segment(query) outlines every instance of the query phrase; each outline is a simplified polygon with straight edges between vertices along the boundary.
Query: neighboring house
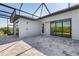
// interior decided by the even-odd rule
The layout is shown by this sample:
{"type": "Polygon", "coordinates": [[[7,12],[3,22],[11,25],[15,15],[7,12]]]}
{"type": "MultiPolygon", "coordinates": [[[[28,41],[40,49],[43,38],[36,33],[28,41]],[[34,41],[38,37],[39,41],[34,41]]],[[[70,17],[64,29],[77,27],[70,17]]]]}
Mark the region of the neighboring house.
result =
{"type": "Polygon", "coordinates": [[[79,40],[79,5],[78,5],[65,9],[58,11],[46,16],[36,19],[31,18],[23,16],[18,16],[20,15],[15,16],[13,20],[14,24],[14,33],[15,35],[17,31],[16,30],[17,26],[19,29],[18,33],[19,31],[19,37],[21,38],[30,36],[41,35],[39,34],[52,35],[57,36],[66,37],[79,40]]]}

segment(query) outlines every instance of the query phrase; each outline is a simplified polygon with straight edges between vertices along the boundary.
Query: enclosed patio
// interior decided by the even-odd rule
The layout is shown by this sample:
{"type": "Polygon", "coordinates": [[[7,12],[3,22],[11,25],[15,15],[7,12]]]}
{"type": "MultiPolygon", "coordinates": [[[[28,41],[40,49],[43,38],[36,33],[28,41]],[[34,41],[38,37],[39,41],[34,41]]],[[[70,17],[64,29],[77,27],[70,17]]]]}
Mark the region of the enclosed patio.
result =
{"type": "Polygon", "coordinates": [[[62,4],[54,3],[56,4],[52,3],[51,4],[43,3],[34,3],[36,4],[30,3],[29,4],[23,3],[11,3],[13,4],[7,3],[0,3],[0,56],[79,56],[79,28],[76,26],[79,25],[79,4],[71,3],[72,4],[68,3],[63,3],[65,4],[61,3],[62,4]]]}

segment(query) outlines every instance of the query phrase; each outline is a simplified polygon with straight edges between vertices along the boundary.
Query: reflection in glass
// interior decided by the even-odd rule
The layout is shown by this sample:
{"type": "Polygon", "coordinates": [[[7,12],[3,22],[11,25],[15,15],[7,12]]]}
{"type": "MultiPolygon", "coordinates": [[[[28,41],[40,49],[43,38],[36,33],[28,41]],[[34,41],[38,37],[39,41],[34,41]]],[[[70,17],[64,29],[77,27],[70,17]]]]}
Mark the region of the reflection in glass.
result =
{"type": "Polygon", "coordinates": [[[54,22],[52,23],[51,24],[51,35],[55,35],[56,32],[55,27],[55,22],[54,22]]]}
{"type": "Polygon", "coordinates": [[[70,21],[64,21],[63,24],[63,36],[68,37],[70,37],[70,21]]]}
{"type": "Polygon", "coordinates": [[[62,36],[62,21],[58,21],[57,23],[56,21],[56,35],[58,36],[62,36]]]}

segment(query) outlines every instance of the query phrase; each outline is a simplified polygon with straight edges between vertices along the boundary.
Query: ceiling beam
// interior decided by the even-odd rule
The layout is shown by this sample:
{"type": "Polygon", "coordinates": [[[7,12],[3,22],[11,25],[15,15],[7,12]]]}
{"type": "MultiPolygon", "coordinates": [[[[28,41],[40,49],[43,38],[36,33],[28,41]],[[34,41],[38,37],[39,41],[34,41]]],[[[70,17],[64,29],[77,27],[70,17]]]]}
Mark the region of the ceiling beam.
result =
{"type": "Polygon", "coordinates": [[[0,15],[0,18],[11,19],[8,17],[1,17],[0,15]]]}
{"type": "Polygon", "coordinates": [[[1,16],[5,16],[10,17],[10,16],[2,14],[0,14],[1,16]]]}
{"type": "Polygon", "coordinates": [[[3,18],[10,19],[10,16],[6,15],[0,14],[0,18],[3,18]]]}
{"type": "Polygon", "coordinates": [[[42,3],[45,7],[49,14],[51,14],[48,8],[45,3],[42,3]]]}
{"type": "MultiPolygon", "coordinates": [[[[21,5],[19,9],[20,11],[23,5],[23,3],[21,3],[21,5]]],[[[19,14],[20,16],[20,12],[19,10],[19,14]]]]}
{"type": "Polygon", "coordinates": [[[3,12],[8,14],[12,14],[12,13],[1,10],[0,11],[1,12],[3,12]]]}
{"type": "Polygon", "coordinates": [[[43,8],[43,4],[41,7],[40,18],[42,16],[43,8]]]}
{"type": "Polygon", "coordinates": [[[43,4],[40,4],[40,5],[35,11],[33,14],[34,15],[38,10],[41,6],[43,4]]]}

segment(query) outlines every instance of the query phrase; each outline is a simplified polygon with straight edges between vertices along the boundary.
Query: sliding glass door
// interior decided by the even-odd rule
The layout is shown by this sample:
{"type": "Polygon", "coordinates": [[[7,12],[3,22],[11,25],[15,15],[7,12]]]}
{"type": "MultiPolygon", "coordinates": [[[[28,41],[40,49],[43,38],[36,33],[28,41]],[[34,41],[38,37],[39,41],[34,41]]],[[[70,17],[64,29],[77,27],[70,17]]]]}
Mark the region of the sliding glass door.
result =
{"type": "Polygon", "coordinates": [[[50,23],[50,32],[51,30],[50,34],[56,36],[69,37],[71,37],[71,20],[70,19],[66,19],[64,20],[60,20],[54,21],[50,23]]]}

